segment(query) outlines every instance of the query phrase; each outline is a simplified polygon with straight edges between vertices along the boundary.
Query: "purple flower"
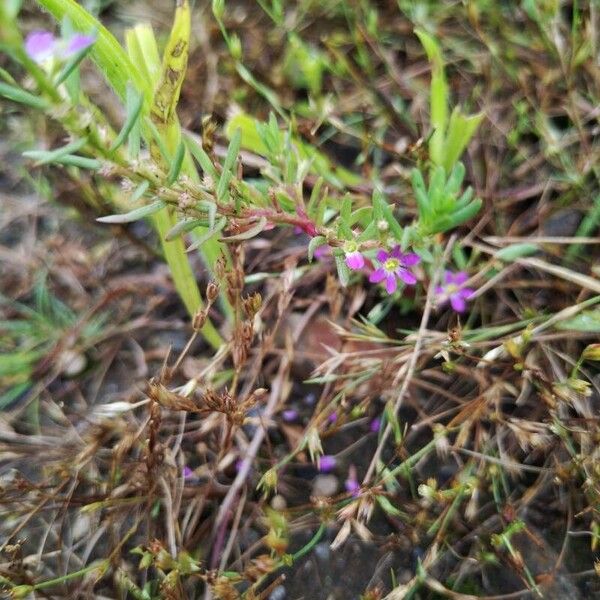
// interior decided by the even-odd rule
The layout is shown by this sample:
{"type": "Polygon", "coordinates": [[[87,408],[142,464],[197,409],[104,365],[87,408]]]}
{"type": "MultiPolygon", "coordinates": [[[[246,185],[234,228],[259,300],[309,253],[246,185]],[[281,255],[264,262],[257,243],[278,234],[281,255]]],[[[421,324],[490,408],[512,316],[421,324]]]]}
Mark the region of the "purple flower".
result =
{"type": "Polygon", "coordinates": [[[356,242],[351,239],[344,244],[345,262],[348,267],[352,270],[359,270],[363,268],[365,263],[364,257],[358,249],[358,246],[356,242]]]}
{"type": "Polygon", "coordinates": [[[296,420],[298,417],[298,412],[294,409],[287,409],[283,411],[282,412],[282,416],[283,420],[288,422],[296,420]]]}
{"type": "Polygon", "coordinates": [[[436,286],[435,291],[440,298],[440,303],[444,303],[449,299],[452,307],[455,311],[461,313],[466,310],[466,301],[470,299],[474,292],[474,289],[462,287],[468,278],[468,274],[462,271],[455,273],[446,270],[444,277],[444,285],[440,286],[436,286]]]}
{"type": "Polygon", "coordinates": [[[326,473],[332,471],[336,466],[336,460],[334,456],[330,455],[322,455],[317,461],[319,471],[326,473]]]}
{"type": "Polygon", "coordinates": [[[386,291],[390,294],[395,292],[397,287],[398,279],[402,280],[406,285],[414,285],[417,280],[416,275],[409,269],[420,262],[420,257],[414,253],[402,253],[399,246],[395,246],[391,253],[381,249],[376,256],[381,266],[370,275],[369,281],[373,283],[378,283],[385,280],[386,291]]]}
{"type": "Polygon", "coordinates": [[[186,465],[187,466],[184,466],[182,473],[184,479],[187,479],[185,480],[192,478],[194,474],[192,469],[186,465]]]}
{"type": "Polygon", "coordinates": [[[313,254],[314,258],[321,260],[327,257],[331,254],[331,249],[329,245],[325,244],[324,245],[318,246],[315,250],[313,254]]]}
{"type": "Polygon", "coordinates": [[[345,482],[345,487],[346,491],[352,494],[352,496],[357,497],[360,493],[360,485],[357,478],[356,468],[352,465],[351,465],[348,473],[348,477],[345,482]]]}
{"type": "Polygon", "coordinates": [[[95,39],[93,36],[81,34],[82,33],[75,33],[68,41],[65,49],[63,52],[63,57],[67,58],[77,53],[86,49],[94,43],[95,39]]]}
{"type": "Polygon", "coordinates": [[[336,422],[338,417],[337,412],[335,412],[335,411],[328,415],[327,420],[328,422],[332,424],[336,422]]]}
{"type": "Polygon", "coordinates": [[[94,43],[95,39],[93,36],[77,33],[73,34],[69,39],[56,39],[52,33],[47,31],[33,31],[27,37],[25,41],[25,51],[31,59],[38,63],[43,63],[52,58],[56,58],[60,60],[64,60],[69,58],[75,54],[86,49],[94,43]]]}
{"type": "Polygon", "coordinates": [[[379,417],[375,417],[371,422],[369,427],[371,432],[378,432],[380,428],[381,424],[381,418],[379,417]]]}
{"type": "Polygon", "coordinates": [[[25,41],[25,50],[29,57],[36,62],[40,63],[43,62],[54,55],[57,47],[57,42],[54,36],[51,32],[43,31],[32,31],[27,37],[25,41]]]}

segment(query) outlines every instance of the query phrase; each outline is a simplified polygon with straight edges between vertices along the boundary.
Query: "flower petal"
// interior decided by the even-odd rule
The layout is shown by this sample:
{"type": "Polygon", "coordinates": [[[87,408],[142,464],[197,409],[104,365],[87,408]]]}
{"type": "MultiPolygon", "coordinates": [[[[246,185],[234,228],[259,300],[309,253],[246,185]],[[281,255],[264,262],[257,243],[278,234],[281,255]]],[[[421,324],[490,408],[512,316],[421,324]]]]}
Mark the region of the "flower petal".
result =
{"type": "Polygon", "coordinates": [[[345,258],[345,262],[348,267],[353,270],[359,270],[363,268],[365,263],[363,256],[360,252],[357,251],[347,254],[345,258]]]}
{"type": "Polygon", "coordinates": [[[56,40],[53,34],[47,31],[32,31],[27,37],[25,41],[25,50],[30,58],[39,63],[51,57],[56,49],[56,40]]]}
{"type": "Polygon", "coordinates": [[[440,295],[444,294],[445,292],[445,288],[439,285],[435,287],[435,294],[440,295]]]}
{"type": "Polygon", "coordinates": [[[461,271],[454,274],[454,281],[453,281],[456,285],[460,285],[465,283],[468,280],[469,276],[466,272],[461,271]]]}
{"type": "Polygon", "coordinates": [[[467,300],[471,298],[474,294],[475,292],[476,291],[471,288],[464,288],[458,291],[461,296],[462,297],[467,300]]]}
{"type": "Polygon", "coordinates": [[[392,250],[390,254],[390,256],[391,256],[398,259],[402,259],[403,255],[403,254],[399,245],[396,245],[392,250]]]}
{"type": "Polygon", "coordinates": [[[420,256],[415,253],[407,253],[401,255],[400,259],[402,264],[407,267],[413,266],[419,263],[421,259],[420,256]]]}
{"type": "Polygon", "coordinates": [[[397,273],[404,283],[408,285],[412,285],[416,284],[417,280],[416,276],[410,271],[406,269],[398,269],[397,273]]]}
{"type": "Polygon", "coordinates": [[[369,279],[370,283],[378,283],[382,281],[386,276],[386,272],[383,268],[379,268],[370,274],[369,279]]]}
{"type": "Polygon", "coordinates": [[[383,263],[384,262],[390,257],[390,254],[381,248],[377,253],[376,257],[378,261],[383,263]]]}
{"type": "Polygon", "coordinates": [[[67,58],[87,48],[93,44],[96,39],[92,36],[79,33],[75,33],[69,40],[65,49],[63,53],[63,57],[67,58]]]}
{"type": "Polygon", "coordinates": [[[466,310],[466,303],[465,299],[458,294],[453,294],[450,298],[451,305],[453,309],[457,312],[461,313],[466,310]]]}
{"type": "Polygon", "coordinates": [[[397,281],[395,276],[389,273],[386,277],[386,291],[390,294],[394,293],[396,291],[397,287],[397,281]]]}

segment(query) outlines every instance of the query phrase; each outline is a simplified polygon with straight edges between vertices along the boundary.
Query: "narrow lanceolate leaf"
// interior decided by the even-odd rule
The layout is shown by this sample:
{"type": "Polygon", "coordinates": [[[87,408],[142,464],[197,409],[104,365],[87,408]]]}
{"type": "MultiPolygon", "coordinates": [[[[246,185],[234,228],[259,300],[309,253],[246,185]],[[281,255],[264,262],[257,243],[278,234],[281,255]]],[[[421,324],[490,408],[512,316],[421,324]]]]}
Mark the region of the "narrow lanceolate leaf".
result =
{"type": "Polygon", "coordinates": [[[345,262],[345,259],[343,253],[338,254],[334,255],[338,276],[340,284],[344,287],[347,287],[350,277],[350,271],[348,267],[345,262]]]}
{"type": "Polygon", "coordinates": [[[37,109],[42,110],[47,109],[50,105],[45,99],[36,96],[30,93],[8,84],[0,82],[0,96],[21,104],[37,109]]]}
{"type": "Polygon", "coordinates": [[[537,253],[539,251],[539,247],[535,244],[531,243],[521,243],[519,244],[513,244],[498,251],[495,255],[495,257],[506,262],[511,262],[517,259],[537,253]]]}
{"type": "Polygon", "coordinates": [[[199,164],[205,174],[211,177],[214,182],[218,181],[219,176],[210,158],[199,143],[188,134],[184,134],[184,139],[188,149],[199,164]]]}
{"type": "Polygon", "coordinates": [[[181,171],[183,161],[185,154],[185,145],[182,140],[178,145],[174,156],[172,160],[167,178],[166,185],[172,185],[177,179],[181,171]]]}
{"type": "Polygon", "coordinates": [[[254,237],[264,230],[267,224],[267,219],[263,215],[256,224],[245,231],[239,234],[238,234],[223,238],[221,238],[221,241],[226,242],[234,242],[246,240],[250,239],[254,237]]]}
{"type": "Polygon", "coordinates": [[[208,220],[202,219],[189,218],[178,222],[167,234],[164,238],[168,241],[174,240],[182,235],[191,231],[197,227],[202,226],[206,227],[208,224],[208,220]]]}
{"type": "Polygon", "coordinates": [[[326,243],[326,239],[325,236],[316,236],[311,239],[308,246],[308,251],[307,251],[309,263],[313,261],[314,255],[315,250],[320,246],[326,243]]]}
{"type": "Polygon", "coordinates": [[[98,218],[97,221],[104,223],[120,224],[133,222],[152,215],[158,212],[166,206],[165,202],[161,200],[157,200],[151,204],[138,208],[126,213],[106,216],[98,218]]]}
{"type": "Polygon", "coordinates": [[[84,49],[77,53],[63,66],[61,70],[58,74],[54,82],[55,86],[62,84],[69,77],[91,50],[91,46],[84,49]]]}
{"type": "Polygon", "coordinates": [[[187,252],[190,252],[200,247],[208,241],[217,233],[221,231],[225,226],[227,222],[224,217],[218,221],[213,229],[209,229],[201,235],[195,239],[194,243],[188,247],[187,252]]]}
{"type": "Polygon", "coordinates": [[[110,147],[110,152],[114,152],[123,144],[138,121],[143,105],[143,95],[137,91],[131,86],[128,86],[126,103],[127,115],[122,128],[110,147]]]}
{"type": "Polygon", "coordinates": [[[140,184],[134,191],[131,196],[130,200],[131,202],[135,202],[141,198],[149,188],[150,183],[146,180],[141,183],[140,184]]]}
{"type": "Polygon", "coordinates": [[[240,149],[241,139],[241,130],[237,129],[232,137],[225,160],[223,164],[223,169],[217,185],[216,193],[218,201],[227,201],[229,184],[233,176],[233,172],[240,149]]]}
{"type": "Polygon", "coordinates": [[[76,152],[82,148],[87,142],[87,138],[81,138],[83,139],[76,140],[60,148],[54,150],[48,151],[39,150],[27,151],[22,154],[26,157],[35,160],[37,165],[41,165],[55,163],[65,156],[76,152]]]}
{"type": "MultiPolygon", "coordinates": [[[[77,155],[70,154],[66,154],[54,159],[51,162],[56,165],[71,166],[89,170],[99,170],[102,165],[101,161],[94,159],[77,155]]],[[[23,153],[24,156],[35,159],[38,155],[38,151],[32,151],[23,153]]],[[[38,165],[45,164],[50,161],[44,161],[42,162],[37,162],[38,165]]]]}

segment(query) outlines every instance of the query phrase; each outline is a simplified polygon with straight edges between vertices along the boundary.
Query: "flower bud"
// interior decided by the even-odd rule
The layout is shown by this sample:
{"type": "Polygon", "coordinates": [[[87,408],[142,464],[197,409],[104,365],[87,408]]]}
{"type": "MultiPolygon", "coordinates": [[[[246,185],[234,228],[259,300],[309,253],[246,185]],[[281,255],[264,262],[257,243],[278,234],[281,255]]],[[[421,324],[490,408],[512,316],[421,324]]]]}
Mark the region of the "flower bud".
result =
{"type": "Polygon", "coordinates": [[[597,344],[591,344],[586,347],[583,352],[581,356],[582,359],[585,360],[600,361],[600,344],[596,343],[597,344]]]}

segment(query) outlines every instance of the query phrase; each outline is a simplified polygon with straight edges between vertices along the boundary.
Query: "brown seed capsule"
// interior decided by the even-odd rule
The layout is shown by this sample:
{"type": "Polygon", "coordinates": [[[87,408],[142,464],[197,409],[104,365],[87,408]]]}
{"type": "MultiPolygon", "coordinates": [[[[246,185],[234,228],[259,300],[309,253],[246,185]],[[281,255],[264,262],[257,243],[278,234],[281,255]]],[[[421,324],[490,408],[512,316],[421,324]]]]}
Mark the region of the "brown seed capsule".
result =
{"type": "Polygon", "coordinates": [[[209,282],[206,289],[206,295],[208,302],[212,304],[218,297],[219,293],[219,288],[217,284],[213,282],[209,282]]]}
{"type": "Polygon", "coordinates": [[[206,310],[201,309],[193,316],[192,326],[195,331],[201,330],[205,323],[207,318],[206,310]]]}

